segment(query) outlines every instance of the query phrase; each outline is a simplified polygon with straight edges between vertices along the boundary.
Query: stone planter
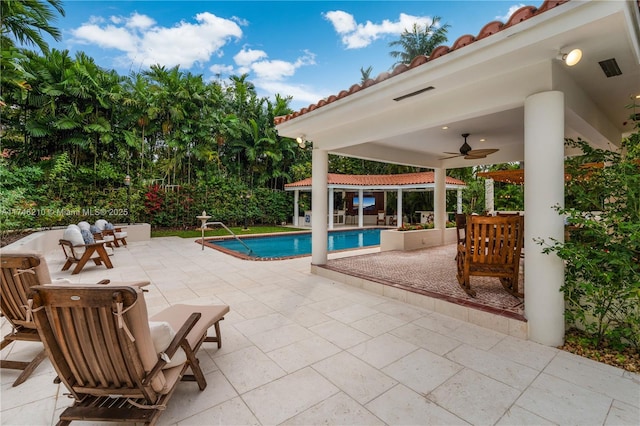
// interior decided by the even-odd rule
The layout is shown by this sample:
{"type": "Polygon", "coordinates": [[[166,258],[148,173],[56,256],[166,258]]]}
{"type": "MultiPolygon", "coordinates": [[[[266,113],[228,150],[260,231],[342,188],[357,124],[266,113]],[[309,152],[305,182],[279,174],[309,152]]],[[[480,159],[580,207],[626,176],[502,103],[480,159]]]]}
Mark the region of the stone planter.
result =
{"type": "Polygon", "coordinates": [[[452,244],[457,241],[456,228],[448,228],[444,230],[434,229],[403,231],[393,230],[381,230],[380,251],[400,250],[404,251],[443,245],[452,244]]]}

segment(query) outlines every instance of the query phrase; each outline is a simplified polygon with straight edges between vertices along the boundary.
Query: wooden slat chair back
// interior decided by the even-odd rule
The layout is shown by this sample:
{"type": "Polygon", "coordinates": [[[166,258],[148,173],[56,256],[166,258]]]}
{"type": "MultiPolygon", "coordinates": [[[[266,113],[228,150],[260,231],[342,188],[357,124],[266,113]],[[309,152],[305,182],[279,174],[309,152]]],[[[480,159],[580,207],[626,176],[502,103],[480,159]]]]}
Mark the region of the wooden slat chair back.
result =
{"type": "MultiPolygon", "coordinates": [[[[146,306],[141,288],[122,286],[97,287],[79,286],[38,286],[33,289],[32,313],[50,359],[60,379],[75,399],[75,403],[61,414],[59,424],[67,424],[74,420],[140,422],[154,425],[181,379],[197,381],[201,391],[206,387],[206,382],[194,352],[206,336],[206,328],[212,325],[212,317],[199,323],[202,314],[191,309],[186,320],[181,320],[175,337],[164,353],[171,359],[179,348],[183,348],[188,360],[180,365],[165,369],[166,360],[156,352],[151,337],[146,306]],[[194,346],[189,340],[190,332],[198,337],[194,346]],[[193,375],[185,376],[185,372],[190,367],[193,375]]],[[[201,307],[206,316],[206,307],[201,307]]]]}
{"type": "MultiPolygon", "coordinates": [[[[39,342],[40,338],[34,322],[27,315],[28,296],[31,288],[38,285],[50,283],[51,279],[47,265],[43,256],[35,253],[31,254],[1,252],[0,256],[1,272],[0,299],[0,307],[2,314],[12,326],[12,331],[4,337],[0,345],[1,350],[14,341],[24,341],[39,342]]],[[[0,368],[24,370],[14,382],[13,387],[23,383],[46,357],[44,349],[30,361],[1,360],[0,368]]]]}
{"type": "Polygon", "coordinates": [[[457,278],[462,288],[473,297],[477,294],[470,286],[470,276],[490,276],[499,278],[504,288],[510,293],[518,297],[524,296],[518,291],[518,282],[520,258],[523,242],[523,232],[524,222],[522,216],[467,216],[467,222],[465,244],[458,243],[457,266],[457,278]]]}
{"type": "Polygon", "coordinates": [[[386,225],[386,215],[384,210],[379,210],[377,213],[377,220],[376,224],[379,225],[386,225]]]}

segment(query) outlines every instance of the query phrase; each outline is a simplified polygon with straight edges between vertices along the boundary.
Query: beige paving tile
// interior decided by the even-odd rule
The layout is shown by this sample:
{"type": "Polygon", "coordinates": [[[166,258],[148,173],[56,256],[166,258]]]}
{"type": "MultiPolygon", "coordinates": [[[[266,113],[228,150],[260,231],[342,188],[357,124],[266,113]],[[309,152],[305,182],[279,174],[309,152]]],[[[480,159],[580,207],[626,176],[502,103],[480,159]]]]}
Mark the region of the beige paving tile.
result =
{"type": "Polygon", "coordinates": [[[31,402],[17,407],[5,409],[4,403],[2,407],[1,420],[2,425],[11,426],[25,425],[26,426],[55,424],[59,418],[55,413],[56,400],[52,397],[43,399],[31,402]]]}
{"type": "Polygon", "coordinates": [[[366,341],[349,349],[347,351],[371,365],[379,369],[401,358],[417,349],[418,347],[399,338],[390,334],[385,334],[366,341]]]}
{"type": "MultiPolygon", "coordinates": [[[[7,384],[3,384],[0,388],[0,406],[3,411],[13,408],[19,407],[33,402],[55,397],[57,394],[60,385],[52,383],[56,375],[54,371],[48,371],[47,373],[29,377],[29,379],[19,386],[12,387],[13,380],[7,384]]],[[[4,414],[1,416],[4,418],[4,414]]]]}
{"type": "Polygon", "coordinates": [[[283,314],[286,317],[304,327],[311,327],[331,320],[331,318],[323,313],[316,310],[307,306],[302,306],[292,312],[288,312],[283,314]]]}
{"type": "Polygon", "coordinates": [[[331,320],[315,326],[311,327],[310,330],[343,349],[345,349],[360,343],[371,338],[370,336],[347,325],[334,320],[331,320]]]}
{"type": "Polygon", "coordinates": [[[281,377],[287,374],[278,365],[257,348],[254,345],[231,353],[214,358],[216,363],[224,375],[239,393],[243,393],[281,377]]]}
{"type": "Polygon", "coordinates": [[[514,405],[508,409],[496,424],[496,426],[530,426],[553,425],[556,424],[528,411],[518,406],[514,405]]]}
{"type": "Polygon", "coordinates": [[[327,315],[341,322],[349,324],[362,319],[378,313],[378,311],[362,305],[354,304],[349,306],[327,313],[327,315]]]}
{"type": "Polygon", "coordinates": [[[259,348],[264,352],[268,352],[276,349],[313,336],[313,334],[305,328],[295,324],[289,324],[276,329],[270,330],[263,333],[254,334],[247,337],[259,348]]]}
{"type": "Polygon", "coordinates": [[[490,349],[501,341],[507,336],[504,334],[478,326],[471,324],[466,324],[456,329],[456,332],[451,337],[478,348],[486,350],[490,349]]]}
{"type": "Polygon", "coordinates": [[[465,421],[408,388],[399,384],[364,406],[387,424],[392,425],[469,425],[465,421]]]}
{"type": "Polygon", "coordinates": [[[604,424],[607,426],[622,425],[633,425],[637,426],[640,422],[640,408],[618,401],[613,401],[613,402],[604,424]]]}
{"type": "MultiPolygon", "coordinates": [[[[246,426],[261,425],[258,420],[240,397],[237,397],[210,408],[200,413],[180,421],[177,425],[201,426],[206,425],[248,425],[246,426]]],[[[159,424],[162,424],[163,419],[161,416],[159,424]]]]}
{"type": "Polygon", "coordinates": [[[465,322],[433,312],[431,315],[426,316],[414,321],[413,323],[427,329],[441,334],[447,336],[453,336],[453,332],[461,326],[466,324],[465,322]]]}
{"type": "Polygon", "coordinates": [[[338,392],[337,388],[316,371],[311,368],[305,368],[300,370],[244,394],[243,399],[262,424],[269,425],[279,424],[288,419],[304,411],[338,392]]]}
{"type": "Polygon", "coordinates": [[[422,309],[410,307],[407,303],[386,302],[373,306],[376,310],[387,314],[397,318],[405,322],[411,322],[430,314],[430,312],[422,309]]]}
{"type": "Polygon", "coordinates": [[[458,364],[423,349],[419,349],[382,369],[382,371],[404,385],[421,394],[427,394],[443,383],[463,368],[462,366],[458,364]]]}
{"type": "Polygon", "coordinates": [[[432,352],[438,355],[444,355],[462,344],[460,341],[451,338],[427,329],[420,326],[415,323],[410,323],[397,328],[389,332],[389,333],[417,346],[419,346],[432,352]]]}
{"type": "Polygon", "coordinates": [[[536,378],[539,372],[536,370],[508,360],[493,354],[471,346],[463,344],[445,356],[455,362],[487,376],[500,382],[522,391],[536,378]]]}
{"type": "Polygon", "coordinates": [[[377,336],[390,331],[405,324],[406,322],[402,320],[384,313],[378,313],[354,322],[351,325],[355,328],[371,336],[377,336]]]}
{"type": "Polygon", "coordinates": [[[516,405],[558,424],[567,425],[582,425],[603,424],[613,400],[601,394],[580,387],[556,377],[542,373],[516,401],[516,405]]]}
{"type": "Polygon", "coordinates": [[[339,392],[324,401],[293,417],[282,424],[284,426],[290,426],[297,425],[301,426],[326,424],[327,425],[357,425],[382,426],[384,423],[362,406],[343,392],[339,392]]]}
{"type": "Polygon", "coordinates": [[[568,353],[562,353],[555,357],[544,370],[545,373],[555,376],[579,386],[635,406],[640,408],[640,375],[636,375],[635,380],[633,378],[623,377],[623,370],[606,365],[607,369],[595,364],[600,364],[572,354],[568,353]]]}
{"type": "Polygon", "coordinates": [[[255,335],[279,328],[286,325],[291,325],[293,322],[279,313],[274,313],[268,315],[239,322],[234,324],[235,328],[243,334],[247,336],[255,335]]]}
{"type": "Polygon", "coordinates": [[[541,345],[537,343],[509,336],[507,336],[490,349],[489,352],[499,356],[529,367],[542,371],[545,367],[556,355],[559,351],[558,349],[541,345]]]}
{"type": "Polygon", "coordinates": [[[398,382],[350,354],[345,352],[342,352],[317,363],[311,366],[348,395],[360,403],[365,403],[373,399],[393,386],[398,382]]]}
{"type": "Polygon", "coordinates": [[[261,302],[253,299],[243,302],[237,303],[233,303],[233,311],[239,314],[246,319],[251,319],[260,317],[275,313],[274,310],[261,302]]]}
{"type": "Polygon", "coordinates": [[[493,424],[499,420],[504,412],[508,409],[520,394],[518,390],[469,369],[464,369],[427,395],[428,399],[469,422],[475,424],[493,424]]]}
{"type": "Polygon", "coordinates": [[[267,353],[267,355],[272,359],[282,368],[289,373],[310,365],[335,354],[342,350],[320,336],[315,336],[308,339],[302,340],[267,353]]]}
{"type": "Polygon", "coordinates": [[[238,394],[221,372],[217,371],[205,375],[207,382],[207,386],[202,392],[199,388],[196,382],[183,382],[179,383],[165,410],[160,418],[162,424],[173,424],[206,410],[225,401],[229,400],[238,396],[238,394]]]}

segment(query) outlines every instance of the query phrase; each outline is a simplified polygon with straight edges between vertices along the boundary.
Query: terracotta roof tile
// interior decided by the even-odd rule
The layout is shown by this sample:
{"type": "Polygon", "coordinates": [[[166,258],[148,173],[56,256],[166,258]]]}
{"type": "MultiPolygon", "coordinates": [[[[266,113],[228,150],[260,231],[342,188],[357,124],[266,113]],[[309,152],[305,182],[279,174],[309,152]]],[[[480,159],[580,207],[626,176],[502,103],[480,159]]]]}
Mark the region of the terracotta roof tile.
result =
{"type": "MultiPolygon", "coordinates": [[[[434,172],[421,172],[414,173],[387,175],[349,175],[328,173],[328,185],[369,186],[379,186],[386,185],[390,186],[407,185],[430,184],[434,183],[434,172]]],[[[286,188],[301,187],[308,187],[312,185],[312,178],[308,178],[303,180],[285,185],[286,188]]],[[[446,184],[466,185],[464,181],[447,176],[446,179],[446,184]]]]}
{"type": "Polygon", "coordinates": [[[513,13],[507,23],[503,23],[499,21],[494,21],[490,22],[484,26],[476,37],[467,34],[460,37],[449,47],[443,45],[435,48],[429,58],[423,55],[420,55],[413,59],[409,65],[403,64],[397,65],[391,73],[383,72],[374,79],[368,79],[361,84],[355,84],[347,90],[343,90],[337,95],[332,95],[311,105],[296,112],[283,116],[275,117],[274,121],[276,125],[283,123],[304,114],[343,98],[393,77],[406,71],[432,61],[453,51],[457,50],[494,34],[547,11],[569,1],[570,0],[546,0],[538,9],[533,6],[524,6],[513,13]]]}

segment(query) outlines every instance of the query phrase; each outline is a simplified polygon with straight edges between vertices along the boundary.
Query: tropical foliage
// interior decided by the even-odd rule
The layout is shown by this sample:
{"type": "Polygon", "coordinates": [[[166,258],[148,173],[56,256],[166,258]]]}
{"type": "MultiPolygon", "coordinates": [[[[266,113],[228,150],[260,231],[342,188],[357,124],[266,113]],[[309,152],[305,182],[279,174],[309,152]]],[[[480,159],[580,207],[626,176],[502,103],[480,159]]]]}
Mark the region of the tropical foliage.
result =
{"type": "Polygon", "coordinates": [[[420,55],[429,56],[436,47],[443,44],[447,41],[447,33],[450,26],[449,24],[440,25],[441,18],[436,16],[429,25],[422,26],[415,22],[411,29],[405,29],[398,40],[395,40],[389,43],[389,47],[398,47],[401,49],[391,51],[390,55],[398,61],[393,66],[400,64],[408,64],[416,57],[420,55]]]}
{"type": "Polygon", "coordinates": [[[635,133],[624,141],[623,153],[594,149],[584,141],[568,141],[569,145],[581,149],[583,155],[566,160],[566,170],[571,177],[566,187],[567,199],[572,201],[572,207],[559,209],[559,213],[566,217],[568,225],[565,242],[553,241],[545,243],[545,253],[554,253],[565,262],[565,283],[563,287],[566,303],[566,317],[570,325],[584,329],[595,338],[597,344],[601,345],[606,341],[617,345],[632,344],[638,351],[640,344],[640,133],[635,133]]]}

